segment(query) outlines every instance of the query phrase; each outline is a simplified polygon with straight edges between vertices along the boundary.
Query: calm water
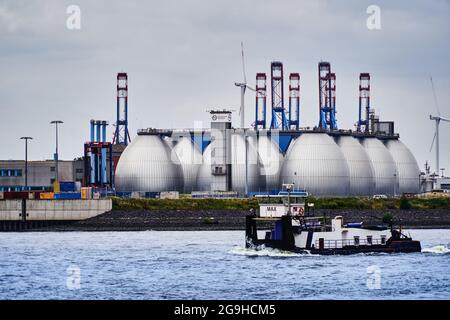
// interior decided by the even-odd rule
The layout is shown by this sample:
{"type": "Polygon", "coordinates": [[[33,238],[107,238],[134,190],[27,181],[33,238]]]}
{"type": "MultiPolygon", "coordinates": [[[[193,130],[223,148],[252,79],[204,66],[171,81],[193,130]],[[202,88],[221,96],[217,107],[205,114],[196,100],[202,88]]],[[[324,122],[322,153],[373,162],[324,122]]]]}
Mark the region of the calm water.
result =
{"type": "Polygon", "coordinates": [[[193,232],[84,232],[62,233],[0,233],[0,299],[398,299],[450,299],[450,230],[411,230],[411,235],[422,242],[422,246],[429,253],[332,256],[296,255],[272,250],[252,251],[243,248],[243,232],[237,231],[193,232]]]}

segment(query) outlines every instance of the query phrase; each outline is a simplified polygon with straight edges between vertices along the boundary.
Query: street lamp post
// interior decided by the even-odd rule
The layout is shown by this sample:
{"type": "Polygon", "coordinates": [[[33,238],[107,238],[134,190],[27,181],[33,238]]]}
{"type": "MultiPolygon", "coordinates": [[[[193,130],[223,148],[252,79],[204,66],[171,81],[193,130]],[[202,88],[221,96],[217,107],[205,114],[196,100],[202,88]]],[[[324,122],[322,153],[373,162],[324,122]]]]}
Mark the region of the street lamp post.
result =
{"type": "Polygon", "coordinates": [[[56,170],[55,177],[55,181],[59,181],[58,161],[59,160],[58,147],[58,124],[62,124],[64,122],[60,120],[54,120],[49,123],[51,124],[55,124],[56,136],[56,151],[54,156],[55,164],[55,172],[56,170]]]}
{"type": "Polygon", "coordinates": [[[25,190],[28,190],[28,149],[27,144],[28,146],[28,140],[32,140],[34,138],[30,137],[22,137],[19,139],[25,140],[25,190]]]}

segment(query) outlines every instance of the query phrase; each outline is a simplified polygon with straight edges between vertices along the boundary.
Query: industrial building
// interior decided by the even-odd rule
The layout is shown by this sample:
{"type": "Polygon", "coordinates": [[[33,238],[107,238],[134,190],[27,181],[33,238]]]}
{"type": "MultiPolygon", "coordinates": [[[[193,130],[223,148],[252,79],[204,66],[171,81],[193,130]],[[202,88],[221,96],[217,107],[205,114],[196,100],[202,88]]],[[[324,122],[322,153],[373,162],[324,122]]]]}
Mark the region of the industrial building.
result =
{"type": "MultiPolygon", "coordinates": [[[[28,161],[28,190],[51,190],[56,177],[56,166],[54,160],[45,160],[41,161],[28,161]]],[[[25,187],[25,160],[0,160],[0,191],[23,191],[25,187]]],[[[72,161],[60,160],[58,161],[59,181],[73,181],[82,182],[84,173],[83,168],[83,159],[77,159],[72,161]]]]}
{"type": "Polygon", "coordinates": [[[174,190],[187,193],[194,191],[235,191],[242,195],[280,190],[283,183],[295,183],[296,188],[302,189],[315,196],[368,196],[379,194],[392,196],[407,193],[419,193],[421,184],[420,171],[414,156],[400,140],[394,129],[394,121],[381,121],[370,105],[370,74],[361,72],[359,79],[359,102],[358,117],[355,130],[339,130],[336,112],[336,74],[331,72],[331,64],[322,61],[318,65],[319,94],[318,125],[313,127],[302,127],[300,121],[300,73],[289,74],[289,86],[288,105],[284,101],[284,82],[283,63],[276,61],[271,63],[270,78],[270,93],[268,93],[267,77],[265,73],[256,73],[256,89],[251,88],[245,83],[236,83],[241,89],[241,128],[231,128],[231,112],[226,110],[211,110],[211,129],[191,130],[142,129],[123,152],[116,167],[115,182],[116,192],[157,192],[174,190]],[[243,101],[246,87],[255,91],[255,120],[251,128],[244,128],[243,116],[244,112],[243,101]],[[270,111],[266,113],[268,98],[272,101],[270,111]],[[267,113],[271,114],[271,120],[267,122],[267,113]]]}

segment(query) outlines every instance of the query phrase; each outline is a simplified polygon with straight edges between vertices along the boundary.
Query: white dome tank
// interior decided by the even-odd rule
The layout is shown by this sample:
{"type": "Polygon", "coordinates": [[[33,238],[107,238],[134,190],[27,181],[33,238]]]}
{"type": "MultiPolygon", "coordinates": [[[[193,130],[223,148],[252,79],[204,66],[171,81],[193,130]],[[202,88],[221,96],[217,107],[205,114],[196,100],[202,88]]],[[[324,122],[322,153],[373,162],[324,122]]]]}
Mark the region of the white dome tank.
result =
{"type": "Polygon", "coordinates": [[[198,171],[200,166],[202,162],[202,155],[198,147],[192,142],[190,138],[186,137],[183,137],[176,141],[175,140],[175,145],[172,149],[176,156],[172,159],[175,163],[178,158],[179,162],[182,168],[184,185],[183,188],[183,192],[189,193],[196,190],[197,178],[198,171]]]}
{"type": "Polygon", "coordinates": [[[280,173],[284,158],[278,147],[276,143],[272,141],[271,137],[263,135],[258,137],[258,142],[257,149],[260,162],[261,183],[264,184],[266,191],[270,191],[276,189],[281,189],[279,182],[280,173]]]}
{"type": "Polygon", "coordinates": [[[172,161],[173,155],[171,155],[171,150],[168,144],[156,135],[138,135],[124,151],[121,156],[117,165],[115,179],[117,191],[127,192],[138,191],[153,192],[181,190],[183,185],[183,175],[181,167],[177,161],[172,161]]]}
{"type": "Polygon", "coordinates": [[[420,183],[419,178],[420,170],[417,163],[415,158],[411,152],[401,141],[396,139],[397,140],[386,140],[385,145],[389,151],[396,165],[398,176],[399,184],[399,188],[397,193],[401,194],[404,193],[418,193],[420,190],[420,183]]]}
{"type": "Polygon", "coordinates": [[[211,191],[211,144],[210,144],[204,149],[202,157],[202,163],[199,168],[198,170],[197,179],[196,190],[201,191],[211,191]]]}
{"type": "MultiPolygon", "coordinates": [[[[243,134],[232,134],[231,139],[231,144],[232,148],[231,152],[232,172],[232,191],[245,192],[246,169],[245,158],[245,142],[243,134]]],[[[248,164],[247,168],[248,186],[248,191],[260,191],[264,189],[260,181],[260,162],[257,154],[255,137],[248,137],[248,147],[247,156],[248,164]]]]}
{"type": "Polygon", "coordinates": [[[375,182],[374,173],[370,159],[365,149],[354,137],[342,135],[336,138],[336,141],[346,159],[350,175],[350,188],[349,195],[354,196],[369,196],[374,194],[375,190],[375,182]]]}
{"type": "Polygon", "coordinates": [[[295,187],[305,190],[314,196],[348,196],[350,188],[350,176],[347,162],[342,152],[332,138],[325,133],[304,133],[293,142],[288,150],[281,170],[280,183],[295,183],[295,187]]]}
{"type": "MultiPolygon", "coordinates": [[[[231,134],[231,187],[232,191],[243,192],[245,191],[245,144],[243,135],[239,134],[231,134]]],[[[259,163],[254,140],[255,141],[253,137],[248,137],[248,191],[258,191],[261,189],[259,163]]],[[[211,190],[211,145],[208,145],[203,154],[203,162],[199,169],[197,177],[197,190],[203,191],[207,191],[211,190]]]]}
{"type": "Polygon", "coordinates": [[[364,147],[371,161],[375,180],[375,194],[393,195],[398,193],[398,179],[396,165],[389,151],[381,141],[374,137],[370,137],[361,139],[361,143],[364,147]]]}

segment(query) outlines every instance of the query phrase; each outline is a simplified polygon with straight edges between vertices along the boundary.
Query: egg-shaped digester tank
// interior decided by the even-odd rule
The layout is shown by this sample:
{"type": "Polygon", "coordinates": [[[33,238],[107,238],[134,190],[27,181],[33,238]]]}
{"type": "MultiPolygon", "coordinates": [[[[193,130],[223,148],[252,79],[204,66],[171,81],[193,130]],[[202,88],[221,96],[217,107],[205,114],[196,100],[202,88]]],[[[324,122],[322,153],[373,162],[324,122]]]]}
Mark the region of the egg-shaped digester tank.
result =
{"type": "Polygon", "coordinates": [[[374,194],[375,190],[375,182],[374,173],[370,159],[364,147],[360,144],[358,140],[351,136],[343,135],[335,138],[337,143],[346,159],[349,170],[350,178],[350,186],[349,195],[354,196],[370,196],[374,194]]]}
{"type": "Polygon", "coordinates": [[[295,183],[295,187],[305,190],[312,195],[317,196],[348,196],[350,189],[350,174],[347,162],[341,150],[332,138],[327,133],[303,133],[291,143],[284,160],[281,172],[280,183],[295,183]]]}
{"type": "Polygon", "coordinates": [[[183,186],[183,175],[182,168],[178,160],[173,154],[168,144],[157,135],[138,135],[127,147],[122,154],[117,165],[115,177],[116,191],[127,192],[140,191],[144,192],[181,191],[183,186]]]}
{"type": "Polygon", "coordinates": [[[264,135],[258,136],[257,151],[260,161],[260,165],[261,185],[264,187],[266,191],[276,190],[280,190],[281,188],[279,181],[280,174],[284,158],[282,154],[279,149],[278,145],[274,142],[270,136],[264,135]]]}
{"type": "Polygon", "coordinates": [[[188,137],[182,137],[178,139],[175,139],[174,143],[175,145],[172,149],[176,156],[171,158],[173,162],[179,160],[179,164],[181,165],[183,176],[184,185],[183,186],[183,192],[189,193],[196,190],[197,178],[198,171],[202,162],[202,155],[200,150],[194,142],[188,137]]]}
{"type": "Polygon", "coordinates": [[[398,194],[407,193],[418,193],[420,190],[420,170],[418,166],[417,162],[415,158],[411,152],[399,139],[394,139],[385,141],[385,145],[389,151],[393,159],[397,169],[399,183],[398,194]]]}
{"type": "Polygon", "coordinates": [[[375,180],[375,194],[379,194],[393,196],[394,194],[398,194],[399,190],[398,185],[398,177],[396,165],[389,151],[381,141],[374,137],[367,137],[360,140],[367,153],[371,161],[375,180]]]}

